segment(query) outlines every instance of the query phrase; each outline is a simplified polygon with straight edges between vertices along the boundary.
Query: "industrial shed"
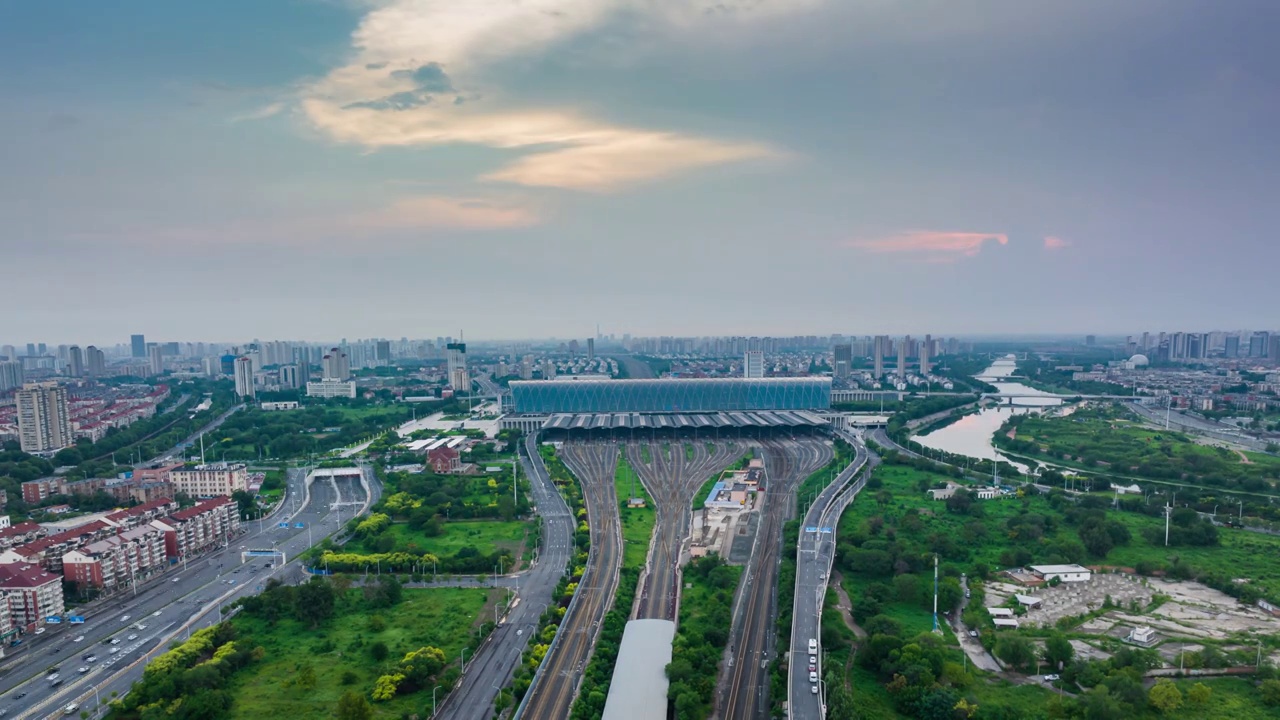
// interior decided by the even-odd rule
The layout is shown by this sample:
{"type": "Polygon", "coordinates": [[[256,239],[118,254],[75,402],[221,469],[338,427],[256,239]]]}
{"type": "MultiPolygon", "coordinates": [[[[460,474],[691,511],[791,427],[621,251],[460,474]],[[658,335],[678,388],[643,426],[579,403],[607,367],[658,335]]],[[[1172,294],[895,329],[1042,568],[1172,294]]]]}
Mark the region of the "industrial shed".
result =
{"type": "Polygon", "coordinates": [[[666,665],[670,663],[676,623],[667,620],[653,619],[629,621],[625,628],[603,714],[603,720],[665,720],[667,716],[667,700],[668,682],[665,672],[666,665]]]}

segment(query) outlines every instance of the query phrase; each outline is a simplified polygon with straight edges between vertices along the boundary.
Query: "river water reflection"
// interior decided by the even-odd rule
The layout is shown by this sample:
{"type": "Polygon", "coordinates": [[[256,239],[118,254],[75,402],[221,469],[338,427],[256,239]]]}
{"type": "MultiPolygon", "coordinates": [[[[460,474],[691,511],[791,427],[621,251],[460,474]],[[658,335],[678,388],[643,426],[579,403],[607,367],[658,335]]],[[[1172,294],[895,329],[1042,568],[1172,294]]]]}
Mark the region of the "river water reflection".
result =
{"type": "Polygon", "coordinates": [[[1062,404],[1060,396],[1038,390],[1015,381],[1000,381],[1016,372],[1016,361],[1011,355],[994,362],[991,366],[977,377],[995,386],[999,393],[1026,397],[1014,397],[1014,406],[1005,405],[981,410],[937,431],[913,439],[926,447],[979,459],[1008,462],[1025,471],[1025,465],[1011,460],[998,452],[992,441],[993,435],[1013,413],[1039,412],[1040,408],[1062,404]]]}

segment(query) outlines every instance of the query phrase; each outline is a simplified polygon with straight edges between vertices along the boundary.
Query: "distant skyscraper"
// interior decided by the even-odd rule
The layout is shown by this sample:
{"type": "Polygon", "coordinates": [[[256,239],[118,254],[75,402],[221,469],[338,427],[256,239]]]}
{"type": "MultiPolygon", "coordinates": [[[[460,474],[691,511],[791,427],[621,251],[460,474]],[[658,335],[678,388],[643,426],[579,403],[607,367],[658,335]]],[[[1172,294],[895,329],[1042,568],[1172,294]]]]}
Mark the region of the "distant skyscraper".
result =
{"type": "Polygon", "coordinates": [[[391,348],[390,341],[386,340],[378,340],[375,344],[375,361],[377,365],[382,366],[390,364],[391,356],[391,348]]]}
{"type": "Polygon", "coordinates": [[[24,374],[22,361],[12,360],[0,361],[0,392],[4,392],[21,386],[24,381],[24,374]]]}
{"type": "Polygon", "coordinates": [[[1258,358],[1265,357],[1269,348],[1269,333],[1262,331],[1258,331],[1251,334],[1249,346],[1249,357],[1254,358],[1258,358]]]}
{"type": "Polygon", "coordinates": [[[905,378],[907,373],[907,347],[910,342],[910,335],[898,341],[897,348],[897,373],[900,378],[905,378]]]}
{"type": "Polygon", "coordinates": [[[920,344],[919,355],[920,372],[921,376],[928,376],[931,370],[932,341],[931,337],[927,335],[925,340],[920,344]]]}
{"type": "Polygon", "coordinates": [[[852,345],[842,343],[834,345],[833,354],[833,374],[835,378],[843,379],[849,377],[851,371],[852,361],[852,345]]]}
{"type": "Polygon", "coordinates": [[[1096,346],[1096,335],[1087,335],[1085,339],[1085,346],[1096,346]]]}
{"type": "Polygon", "coordinates": [[[298,389],[305,386],[299,384],[299,378],[298,367],[295,365],[282,365],[279,369],[279,374],[280,384],[283,388],[298,389]]]}
{"type": "Polygon", "coordinates": [[[37,356],[36,346],[35,343],[27,343],[26,348],[26,355],[29,357],[33,357],[37,356]]]}
{"type": "Polygon", "coordinates": [[[25,384],[16,394],[16,400],[21,450],[30,453],[53,452],[73,444],[74,440],[70,423],[66,390],[55,383],[25,384]]]}
{"type": "Polygon", "coordinates": [[[256,395],[254,380],[253,361],[248,357],[240,357],[235,360],[234,369],[235,390],[237,395],[242,398],[253,399],[256,395]]]}
{"type": "Polygon", "coordinates": [[[163,374],[164,366],[162,347],[158,344],[148,347],[148,353],[150,365],[150,373],[154,376],[163,374]]]}
{"type": "Polygon", "coordinates": [[[765,375],[764,360],[764,355],[763,351],[757,350],[747,350],[744,355],[743,372],[744,378],[763,378],[765,375]]]}
{"type": "Polygon", "coordinates": [[[878,380],[882,378],[884,374],[884,360],[887,349],[888,340],[887,336],[875,336],[873,346],[873,375],[874,379],[878,380]]]}
{"type": "Polygon", "coordinates": [[[68,348],[67,355],[67,374],[71,377],[80,377],[84,375],[84,359],[82,351],[78,345],[73,345],[68,348]]]}
{"type": "Polygon", "coordinates": [[[465,343],[446,343],[448,383],[455,393],[462,392],[470,392],[471,386],[471,380],[467,369],[466,348],[465,343]]]}
{"type": "Polygon", "coordinates": [[[232,354],[224,354],[219,359],[219,370],[221,375],[228,377],[234,376],[234,365],[236,358],[236,356],[232,354]]]}
{"type": "Polygon", "coordinates": [[[147,358],[147,353],[146,344],[144,335],[139,334],[131,335],[131,355],[135,358],[147,358]]]}
{"type": "Polygon", "coordinates": [[[350,363],[347,355],[338,348],[333,348],[322,358],[322,378],[328,380],[336,380],[345,381],[351,378],[350,363]]]}
{"type": "Polygon", "coordinates": [[[1280,362],[1280,334],[1272,334],[1270,338],[1268,353],[1268,357],[1274,362],[1280,362]]]}
{"type": "Polygon", "coordinates": [[[586,341],[587,360],[590,361],[595,359],[595,338],[588,338],[586,341]]]}
{"type": "Polygon", "coordinates": [[[105,376],[106,363],[105,358],[105,353],[101,350],[90,344],[85,351],[85,371],[88,376],[97,378],[105,376]]]}
{"type": "Polygon", "coordinates": [[[1229,358],[1239,358],[1239,349],[1240,339],[1238,335],[1233,334],[1225,336],[1224,343],[1224,357],[1229,358]]]}

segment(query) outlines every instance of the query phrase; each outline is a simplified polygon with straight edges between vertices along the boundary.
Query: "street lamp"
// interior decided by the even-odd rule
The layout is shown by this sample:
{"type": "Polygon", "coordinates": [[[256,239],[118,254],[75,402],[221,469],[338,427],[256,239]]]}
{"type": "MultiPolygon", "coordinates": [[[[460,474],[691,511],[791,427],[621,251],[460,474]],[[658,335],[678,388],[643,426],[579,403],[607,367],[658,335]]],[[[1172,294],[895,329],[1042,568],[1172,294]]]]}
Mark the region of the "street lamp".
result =
{"type": "Polygon", "coordinates": [[[433,688],[432,701],[432,705],[433,709],[432,713],[432,717],[436,717],[436,692],[439,690],[441,686],[436,686],[433,688]]]}

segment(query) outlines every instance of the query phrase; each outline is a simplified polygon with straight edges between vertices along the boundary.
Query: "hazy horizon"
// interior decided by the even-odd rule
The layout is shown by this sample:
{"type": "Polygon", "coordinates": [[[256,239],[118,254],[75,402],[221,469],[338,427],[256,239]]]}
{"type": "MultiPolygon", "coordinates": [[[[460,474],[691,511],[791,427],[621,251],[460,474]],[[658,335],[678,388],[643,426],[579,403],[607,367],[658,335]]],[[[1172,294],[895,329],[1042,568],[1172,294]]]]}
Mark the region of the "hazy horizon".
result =
{"type": "Polygon", "coordinates": [[[524,2],[417,0],[305,0],[203,4],[124,0],[97,4],[10,3],[0,9],[4,150],[0,152],[0,243],[11,310],[0,325],[0,344],[115,344],[140,331],[155,340],[198,338],[432,337],[464,331],[467,338],[587,337],[596,331],[639,336],[891,334],[978,335],[1108,335],[1221,328],[1274,329],[1280,151],[1273,128],[1280,106],[1275,2],[1073,2],[817,0],[528,0],[524,2]]]}

